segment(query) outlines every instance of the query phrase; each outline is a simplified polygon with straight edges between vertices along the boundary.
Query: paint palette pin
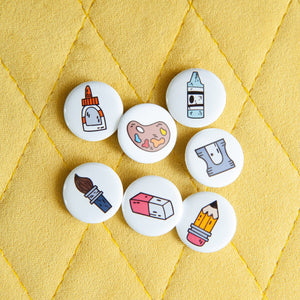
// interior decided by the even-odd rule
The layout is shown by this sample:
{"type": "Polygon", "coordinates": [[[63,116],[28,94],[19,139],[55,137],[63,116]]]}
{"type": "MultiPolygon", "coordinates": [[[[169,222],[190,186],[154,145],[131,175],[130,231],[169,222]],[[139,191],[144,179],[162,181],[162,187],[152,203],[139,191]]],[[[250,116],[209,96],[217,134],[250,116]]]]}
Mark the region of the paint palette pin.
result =
{"type": "Polygon", "coordinates": [[[74,88],[69,94],[66,99],[64,107],[64,115],[65,121],[69,129],[77,136],[85,140],[92,141],[99,141],[107,138],[113,134],[117,129],[119,120],[123,113],[123,106],[121,98],[115,90],[110,86],[102,82],[90,81],[81,84],[74,88]]]}
{"type": "Polygon", "coordinates": [[[225,89],[220,79],[213,73],[207,70],[194,68],[183,71],[175,76],[169,84],[166,94],[166,102],[169,111],[175,120],[184,125],[190,127],[198,128],[207,126],[217,120],[224,110],[226,102],[226,94],[225,89]]]}
{"type": "Polygon", "coordinates": [[[108,219],[114,215],[121,205],[123,194],[123,189],[121,181],[118,175],[109,167],[103,164],[97,163],[86,163],[75,168],[68,176],[65,181],[63,189],[63,196],[66,207],[71,214],[76,218],[87,223],[99,223],[108,219]]]}
{"type": "Polygon", "coordinates": [[[223,130],[211,128],[212,129],[206,129],[199,132],[191,138],[186,148],[185,157],[186,165],[191,175],[200,183],[212,187],[223,187],[235,181],[242,171],[244,160],[243,152],[238,140],[229,133],[223,130]]]}
{"type": "Polygon", "coordinates": [[[167,179],[157,176],[145,176],[134,181],[127,189],[124,195],[122,205],[122,209],[124,217],[129,226],[137,232],[147,236],[158,236],[167,233],[177,225],[182,213],[182,199],[180,193],[175,185],[167,179]]]}
{"type": "Polygon", "coordinates": [[[121,118],[118,129],[118,138],[120,146],[127,156],[140,163],[153,163],[161,160],[167,156],[172,150],[176,142],[177,134],[176,124],[168,112],[163,108],[154,104],[141,104],[133,107],[126,112],[121,118]]]}
{"type": "Polygon", "coordinates": [[[203,192],[190,195],[183,203],[183,215],[176,227],[179,237],[187,246],[196,251],[201,252],[214,252],[219,250],[226,246],[230,242],[234,235],[236,230],[236,216],[233,208],[227,200],[218,194],[209,192],[203,192]]]}

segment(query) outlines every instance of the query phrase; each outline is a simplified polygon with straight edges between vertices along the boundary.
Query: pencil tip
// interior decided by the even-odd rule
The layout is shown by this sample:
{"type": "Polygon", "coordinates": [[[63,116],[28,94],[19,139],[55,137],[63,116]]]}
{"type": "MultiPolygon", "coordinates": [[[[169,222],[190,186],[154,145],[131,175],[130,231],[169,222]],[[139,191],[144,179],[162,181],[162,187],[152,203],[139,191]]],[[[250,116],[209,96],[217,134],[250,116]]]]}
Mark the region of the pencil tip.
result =
{"type": "Polygon", "coordinates": [[[211,203],[210,206],[216,209],[218,209],[217,201],[215,201],[211,203]]]}

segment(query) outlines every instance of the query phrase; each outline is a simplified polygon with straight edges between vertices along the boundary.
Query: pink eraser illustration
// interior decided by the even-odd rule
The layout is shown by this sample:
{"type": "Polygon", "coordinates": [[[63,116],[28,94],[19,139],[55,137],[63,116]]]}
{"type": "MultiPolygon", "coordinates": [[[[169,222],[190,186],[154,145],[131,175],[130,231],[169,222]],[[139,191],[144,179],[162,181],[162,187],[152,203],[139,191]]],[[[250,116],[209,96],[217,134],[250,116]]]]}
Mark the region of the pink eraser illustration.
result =
{"type": "Polygon", "coordinates": [[[206,241],[202,238],[190,232],[189,232],[187,236],[187,239],[192,243],[197,246],[202,246],[204,245],[206,241]]]}
{"type": "Polygon", "coordinates": [[[164,220],[168,219],[170,217],[175,214],[174,213],[173,206],[171,201],[166,199],[143,193],[139,193],[130,199],[130,204],[132,211],[132,212],[143,215],[164,220]]]}

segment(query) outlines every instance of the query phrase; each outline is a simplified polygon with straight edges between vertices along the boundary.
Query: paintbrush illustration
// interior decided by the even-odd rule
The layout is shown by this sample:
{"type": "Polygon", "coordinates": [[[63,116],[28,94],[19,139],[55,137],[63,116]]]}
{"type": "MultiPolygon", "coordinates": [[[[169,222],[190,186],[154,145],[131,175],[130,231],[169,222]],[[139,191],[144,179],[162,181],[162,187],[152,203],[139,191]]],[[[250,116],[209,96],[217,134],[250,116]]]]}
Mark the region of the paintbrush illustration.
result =
{"type": "Polygon", "coordinates": [[[85,195],[83,196],[87,198],[90,200],[90,205],[94,204],[105,213],[109,210],[112,206],[106,198],[104,197],[103,192],[98,189],[97,185],[93,185],[93,183],[91,179],[86,177],[81,177],[76,174],[75,173],[74,179],[75,185],[78,190],[85,195]]]}

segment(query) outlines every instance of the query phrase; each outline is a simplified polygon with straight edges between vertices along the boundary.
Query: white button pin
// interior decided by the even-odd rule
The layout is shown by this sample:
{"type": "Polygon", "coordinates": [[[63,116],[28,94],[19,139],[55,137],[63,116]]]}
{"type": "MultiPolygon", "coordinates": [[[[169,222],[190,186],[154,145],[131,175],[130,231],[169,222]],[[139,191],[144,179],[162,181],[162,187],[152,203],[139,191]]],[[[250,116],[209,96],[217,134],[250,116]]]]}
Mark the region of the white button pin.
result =
{"type": "Polygon", "coordinates": [[[175,185],[167,179],[157,176],[145,176],[134,181],[127,189],[124,195],[122,205],[122,209],[125,220],[131,228],[142,235],[151,236],[158,236],[167,233],[175,227],[181,217],[182,211],[182,199],[180,193],[175,185]]]}
{"type": "Polygon", "coordinates": [[[227,200],[218,194],[209,192],[203,192],[190,195],[183,203],[183,215],[176,227],[179,236],[183,243],[192,249],[199,252],[206,252],[206,253],[218,251],[224,247],[230,242],[234,235],[236,230],[236,216],[233,208],[227,200]]]}
{"type": "Polygon", "coordinates": [[[196,128],[204,127],[216,121],[223,111],[226,103],[226,94],[224,86],[218,77],[210,71],[195,68],[186,70],[180,73],[173,78],[168,87],[166,94],[166,101],[168,109],[174,119],[183,125],[196,128]]]}
{"type": "Polygon", "coordinates": [[[101,82],[92,81],[80,84],[71,91],[66,99],[64,107],[64,116],[66,124],[73,134],[87,141],[98,141],[106,139],[114,133],[117,129],[119,121],[123,113],[123,104],[121,99],[117,92],[110,86],[101,82]]]}
{"type": "Polygon", "coordinates": [[[141,104],[133,107],[126,112],[121,118],[118,129],[118,138],[120,146],[127,156],[136,161],[142,163],[152,163],[157,162],[165,158],[172,150],[175,145],[177,136],[177,130],[175,122],[169,113],[163,108],[154,104],[141,104]]]}
{"type": "Polygon", "coordinates": [[[105,221],[113,216],[119,208],[121,204],[123,196],[123,189],[121,180],[114,170],[104,164],[96,163],[87,163],[79,166],[70,172],[65,181],[63,189],[63,196],[66,207],[73,216],[81,221],[88,223],[99,223],[105,221]]]}
{"type": "Polygon", "coordinates": [[[236,138],[226,131],[219,129],[212,128],[210,129],[206,129],[199,132],[193,136],[187,145],[185,153],[185,157],[186,165],[191,175],[201,184],[211,187],[223,187],[235,181],[242,171],[244,160],[242,148],[236,138]]]}

